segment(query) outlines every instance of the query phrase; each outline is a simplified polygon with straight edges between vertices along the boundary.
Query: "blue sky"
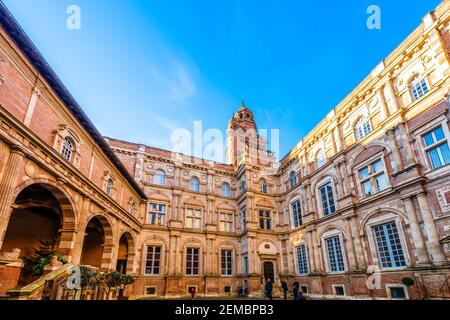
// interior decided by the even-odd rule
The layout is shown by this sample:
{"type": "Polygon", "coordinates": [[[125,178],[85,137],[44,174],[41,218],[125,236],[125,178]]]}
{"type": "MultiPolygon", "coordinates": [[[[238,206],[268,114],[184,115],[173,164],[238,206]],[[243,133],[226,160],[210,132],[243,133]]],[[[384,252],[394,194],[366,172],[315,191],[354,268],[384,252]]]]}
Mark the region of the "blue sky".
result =
{"type": "Polygon", "coordinates": [[[202,120],[204,129],[216,128],[225,133],[227,122],[245,97],[247,106],[254,111],[259,129],[280,129],[280,157],[282,157],[358,84],[370,71],[419,25],[423,16],[439,4],[440,0],[378,0],[316,1],[200,0],[57,0],[3,0],[27,33],[103,135],[164,148],[171,148],[171,132],[177,128],[185,128],[193,132],[194,120],[202,120]],[[369,30],[366,26],[368,5],[376,4],[381,8],[382,30],[369,30]],[[67,7],[73,4],[81,8],[81,30],[66,29],[67,7]]]}

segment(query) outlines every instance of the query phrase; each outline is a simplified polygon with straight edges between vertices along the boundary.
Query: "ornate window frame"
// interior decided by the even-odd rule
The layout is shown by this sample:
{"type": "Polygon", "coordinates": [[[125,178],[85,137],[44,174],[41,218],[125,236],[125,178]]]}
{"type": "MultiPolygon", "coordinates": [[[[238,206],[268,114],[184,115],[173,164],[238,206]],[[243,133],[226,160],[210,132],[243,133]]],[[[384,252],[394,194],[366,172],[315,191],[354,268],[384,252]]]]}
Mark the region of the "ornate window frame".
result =
{"type": "Polygon", "coordinates": [[[81,156],[81,140],[77,134],[66,124],[60,124],[57,129],[53,131],[53,147],[61,156],[63,158],[73,164],[76,168],[80,168],[81,156]],[[70,161],[62,155],[62,152],[64,147],[64,143],[65,139],[70,139],[73,143],[73,148],[72,153],[70,161]]]}

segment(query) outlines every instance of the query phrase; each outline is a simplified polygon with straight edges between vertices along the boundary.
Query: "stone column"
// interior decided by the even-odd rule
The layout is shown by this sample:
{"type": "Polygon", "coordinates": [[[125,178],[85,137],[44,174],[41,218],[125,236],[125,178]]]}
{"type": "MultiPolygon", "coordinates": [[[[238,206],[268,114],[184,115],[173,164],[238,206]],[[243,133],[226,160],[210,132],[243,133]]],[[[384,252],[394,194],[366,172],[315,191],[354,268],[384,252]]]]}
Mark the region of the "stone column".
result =
{"type": "Polygon", "coordinates": [[[311,273],[315,273],[317,271],[316,266],[314,250],[314,247],[312,237],[312,231],[308,231],[306,234],[307,250],[309,260],[310,270],[311,273]]]}
{"type": "Polygon", "coordinates": [[[405,122],[402,122],[398,124],[399,131],[401,136],[401,143],[404,148],[405,148],[406,154],[406,162],[411,163],[409,164],[417,163],[417,161],[409,138],[405,122]]]}
{"type": "Polygon", "coordinates": [[[398,109],[399,111],[399,106],[396,94],[395,93],[391,78],[389,79],[386,84],[386,87],[388,91],[392,101],[392,103],[394,114],[398,109]]]}
{"type": "Polygon", "coordinates": [[[351,230],[350,221],[351,218],[345,218],[344,225],[345,231],[347,235],[347,238],[345,239],[346,249],[349,261],[349,269],[352,270],[356,270],[357,268],[355,253],[351,230]]]}
{"type": "Polygon", "coordinates": [[[22,170],[24,165],[24,161],[25,153],[20,146],[11,146],[10,152],[0,185],[0,250],[1,250],[7,228],[9,220],[12,210],[12,205],[14,201],[13,197],[15,189],[17,186],[18,175],[22,170]]]}
{"type": "Polygon", "coordinates": [[[339,166],[340,172],[340,176],[342,180],[342,187],[344,194],[344,196],[347,196],[350,192],[350,187],[348,183],[347,182],[347,178],[346,173],[347,171],[345,167],[345,162],[341,162],[339,166]]]}
{"type": "Polygon", "coordinates": [[[320,252],[321,246],[318,241],[319,241],[317,237],[317,230],[314,229],[312,232],[313,249],[314,253],[314,257],[316,269],[316,272],[322,272],[322,265],[320,257],[320,252]]]}
{"type": "Polygon", "coordinates": [[[424,223],[424,227],[430,244],[430,254],[433,263],[441,264],[447,262],[440,240],[431,209],[429,204],[428,199],[425,193],[420,193],[417,197],[424,223]]]}
{"type": "Polygon", "coordinates": [[[358,225],[357,218],[356,216],[352,216],[350,220],[351,230],[354,243],[356,256],[357,264],[359,269],[365,269],[366,267],[366,262],[363,248],[362,244],[362,240],[360,237],[358,225]]]}
{"type": "Polygon", "coordinates": [[[401,154],[397,145],[397,142],[395,136],[395,129],[390,129],[386,132],[389,138],[391,146],[395,164],[395,170],[396,172],[401,171],[404,167],[403,160],[401,154]]]}
{"type": "Polygon", "coordinates": [[[341,131],[340,124],[337,124],[335,128],[333,130],[333,140],[336,147],[336,151],[337,153],[343,150],[344,147],[342,137],[341,131]]]}
{"type": "Polygon", "coordinates": [[[380,98],[380,103],[381,119],[384,120],[389,117],[389,110],[387,106],[385,97],[384,92],[384,86],[383,86],[378,89],[378,94],[380,98]]]}
{"type": "Polygon", "coordinates": [[[405,206],[405,209],[408,216],[409,224],[412,238],[415,249],[415,254],[417,258],[417,264],[429,264],[430,262],[428,252],[421,230],[418,220],[415,208],[413,203],[412,198],[408,197],[403,199],[402,199],[405,206]]]}
{"type": "Polygon", "coordinates": [[[342,175],[341,168],[340,168],[342,164],[341,163],[337,163],[334,167],[337,174],[338,180],[339,180],[337,185],[338,189],[339,198],[343,198],[345,196],[344,189],[344,181],[342,175]]]}

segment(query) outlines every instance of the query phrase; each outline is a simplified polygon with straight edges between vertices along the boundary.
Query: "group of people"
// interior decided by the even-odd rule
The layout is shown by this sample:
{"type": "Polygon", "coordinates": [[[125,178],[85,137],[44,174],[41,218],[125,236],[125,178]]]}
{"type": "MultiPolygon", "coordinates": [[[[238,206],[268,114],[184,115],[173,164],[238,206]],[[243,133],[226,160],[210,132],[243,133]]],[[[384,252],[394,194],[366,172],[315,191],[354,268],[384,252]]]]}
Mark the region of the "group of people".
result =
{"type": "MultiPolygon", "coordinates": [[[[298,281],[294,282],[292,290],[293,294],[293,299],[296,300],[305,300],[305,297],[304,297],[302,292],[301,292],[299,283],[297,282],[298,281]]],[[[273,300],[273,295],[272,297],[273,289],[273,285],[272,281],[269,277],[266,282],[265,289],[265,295],[268,299],[273,300]]],[[[283,289],[284,300],[288,300],[288,295],[289,289],[287,283],[283,278],[282,280],[281,285],[282,291],[283,289]]]]}

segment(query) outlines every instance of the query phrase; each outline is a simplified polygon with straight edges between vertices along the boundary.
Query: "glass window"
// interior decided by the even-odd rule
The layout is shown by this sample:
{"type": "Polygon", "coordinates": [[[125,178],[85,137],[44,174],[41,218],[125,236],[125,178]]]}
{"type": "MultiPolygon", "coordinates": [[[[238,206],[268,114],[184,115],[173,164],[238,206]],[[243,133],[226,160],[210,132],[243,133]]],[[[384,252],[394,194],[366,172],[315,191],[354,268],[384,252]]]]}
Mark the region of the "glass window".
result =
{"type": "Polygon", "coordinates": [[[192,177],[192,178],[189,185],[189,189],[192,191],[196,192],[200,192],[200,182],[198,178],[196,177],[192,177]]]}
{"type": "Polygon", "coordinates": [[[444,133],[442,126],[441,126],[428,133],[422,136],[425,147],[425,150],[428,156],[430,162],[433,169],[437,169],[445,165],[450,164],[450,150],[448,141],[444,133]]]}
{"type": "Polygon", "coordinates": [[[300,200],[296,200],[298,201],[293,202],[291,206],[292,210],[294,226],[296,228],[302,225],[302,216],[300,200]]]}
{"type": "Polygon", "coordinates": [[[308,274],[308,267],[306,251],[306,247],[305,245],[301,245],[296,248],[297,254],[297,260],[299,273],[300,275],[304,275],[308,274]]]}
{"type": "Polygon", "coordinates": [[[186,253],[186,274],[189,275],[198,275],[199,273],[199,248],[187,248],[186,253]]]}
{"type": "Polygon", "coordinates": [[[221,250],[221,263],[222,275],[232,275],[232,251],[230,250],[221,250]]]}
{"type": "Polygon", "coordinates": [[[231,197],[231,189],[229,184],[227,183],[223,183],[222,186],[221,191],[223,196],[227,197],[231,197]]]}
{"type": "Polygon", "coordinates": [[[372,130],[371,124],[370,123],[365,117],[361,117],[358,121],[355,126],[355,132],[356,140],[359,140],[363,138],[369,134],[372,130]]]}
{"type": "Polygon", "coordinates": [[[186,211],[186,226],[187,228],[200,229],[202,228],[202,211],[199,209],[189,209],[189,207],[186,211]]]}
{"type": "Polygon", "coordinates": [[[147,213],[146,222],[146,224],[157,225],[165,225],[166,220],[165,219],[167,206],[163,204],[151,203],[149,205],[149,209],[147,213]]]}
{"type": "Polygon", "coordinates": [[[331,272],[341,272],[345,271],[345,267],[341,247],[339,236],[336,236],[325,239],[326,246],[328,254],[328,258],[329,266],[331,272]]]}
{"type": "Polygon", "coordinates": [[[234,217],[233,213],[220,213],[220,231],[229,232],[233,232],[233,217],[234,217]]]}
{"type": "Polygon", "coordinates": [[[417,100],[427,93],[428,93],[429,89],[427,84],[424,78],[418,77],[416,77],[411,83],[411,90],[413,97],[414,100],[417,100]]]}
{"type": "Polygon", "coordinates": [[[317,168],[321,168],[322,167],[326,164],[327,160],[326,153],[324,151],[320,151],[317,156],[317,162],[316,160],[317,166],[317,168]]]}
{"type": "Polygon", "coordinates": [[[261,210],[259,210],[260,228],[262,229],[271,230],[271,211],[261,210]]]}
{"type": "Polygon", "coordinates": [[[390,287],[389,289],[391,293],[391,298],[394,299],[406,299],[406,295],[404,287],[390,287]]]}
{"type": "Polygon", "coordinates": [[[333,214],[336,210],[335,206],[333,190],[331,181],[319,188],[319,192],[321,200],[323,212],[323,215],[326,216],[333,214]]]}
{"type": "Polygon", "coordinates": [[[249,274],[249,268],[248,257],[244,257],[243,260],[244,258],[244,274],[247,275],[249,274]]]}
{"type": "Polygon", "coordinates": [[[156,170],[153,181],[154,184],[164,186],[166,183],[166,179],[164,171],[160,170],[156,170]]]}
{"type": "Polygon", "coordinates": [[[380,260],[382,268],[388,269],[393,268],[405,267],[406,265],[405,259],[399,236],[395,222],[391,222],[389,223],[383,224],[373,227],[374,234],[376,242],[378,253],[380,260]]]}
{"type": "Polygon", "coordinates": [[[161,253],[161,247],[159,246],[148,246],[147,249],[146,263],[145,270],[145,274],[150,275],[159,275],[160,271],[161,253]]]}
{"type": "Polygon", "coordinates": [[[289,178],[289,182],[290,188],[292,188],[296,186],[297,184],[297,175],[295,171],[291,171],[290,174],[289,178]]]}
{"type": "Polygon", "coordinates": [[[114,187],[114,183],[112,179],[108,179],[106,182],[105,186],[105,190],[108,195],[111,196],[112,196],[114,187]]]}
{"type": "Polygon", "coordinates": [[[71,162],[74,149],[74,143],[72,139],[68,137],[65,137],[63,143],[63,147],[61,153],[64,158],[69,161],[71,162]]]}
{"type": "Polygon", "coordinates": [[[368,197],[384,190],[388,188],[389,185],[386,173],[384,171],[384,167],[381,159],[378,159],[367,166],[359,170],[359,177],[363,192],[365,197],[368,197]]]}
{"type": "Polygon", "coordinates": [[[263,193],[268,193],[268,188],[267,184],[265,180],[262,180],[260,184],[260,191],[263,193]]]}

